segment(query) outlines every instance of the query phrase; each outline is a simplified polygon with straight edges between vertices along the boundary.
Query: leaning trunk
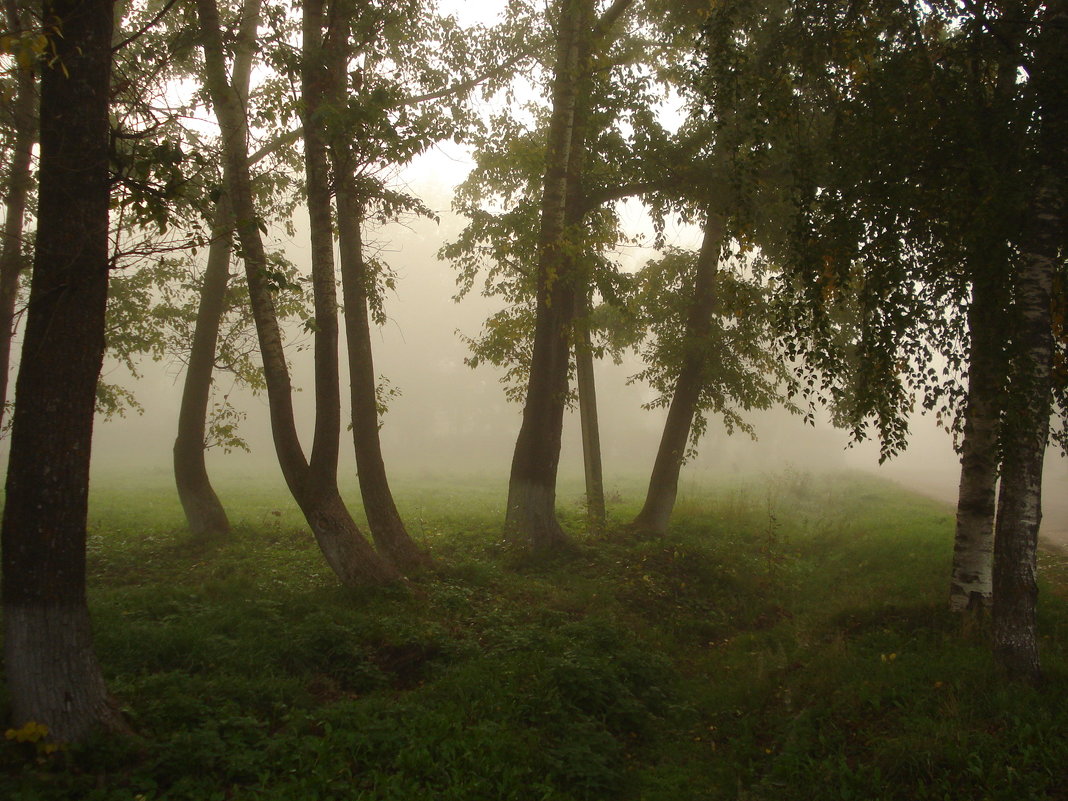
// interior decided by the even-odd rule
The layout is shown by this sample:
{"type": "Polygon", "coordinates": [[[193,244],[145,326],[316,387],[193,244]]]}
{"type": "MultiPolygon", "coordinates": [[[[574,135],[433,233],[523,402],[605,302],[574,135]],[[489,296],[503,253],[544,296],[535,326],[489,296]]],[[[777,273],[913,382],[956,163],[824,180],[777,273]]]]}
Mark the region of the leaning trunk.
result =
{"type": "Polygon", "coordinates": [[[225,308],[225,298],[229,275],[233,219],[228,198],[224,193],[217,203],[210,248],[200,293],[200,299],[184,384],[178,422],[178,430],[173,450],[173,461],[177,490],[191,533],[197,536],[208,536],[228,533],[230,527],[226,513],[210,481],[205,464],[205,446],[208,408],[219,332],[225,308]]]}
{"type": "Polygon", "coordinates": [[[1000,340],[996,333],[1004,329],[999,319],[1003,314],[1000,307],[1001,294],[987,279],[977,279],[973,284],[972,301],[968,314],[970,340],[968,392],[961,449],[961,467],[950,591],[950,609],[955,612],[976,611],[989,608],[992,602],[992,580],[998,451],[998,430],[1003,370],[1000,355],[1000,340]]]}
{"type": "Polygon", "coordinates": [[[358,203],[354,203],[349,178],[342,169],[337,174],[337,201],[345,323],[349,364],[353,438],[361,495],[370,530],[377,548],[405,571],[427,565],[429,560],[410,537],[396,507],[387,478],[381,446],[367,297],[368,275],[363,257],[360,224],[362,214],[358,203]]]}
{"type": "MultiPolygon", "coordinates": [[[[16,63],[16,96],[10,108],[13,126],[13,137],[4,203],[5,218],[0,249],[0,424],[2,424],[6,410],[12,339],[15,326],[15,310],[18,293],[19,277],[24,266],[23,253],[23,237],[25,212],[31,185],[31,164],[36,132],[36,88],[33,67],[16,63]]],[[[5,2],[9,32],[27,31],[30,27],[24,11],[20,12],[13,0],[5,2]]]]}
{"type": "Polygon", "coordinates": [[[58,21],[64,35],[50,38],[54,57],[42,70],[38,231],[23,357],[18,376],[2,534],[4,664],[14,726],[34,721],[46,725],[53,740],[77,742],[96,729],[122,730],[124,725],[108,694],[94,653],[86,597],[86,516],[95,390],[103,358],[108,262],[108,109],[113,5],[106,0],[55,0],[44,5],[45,18],[58,21]]]}
{"type": "Polygon", "coordinates": [[[688,315],[686,327],[686,354],[677,379],[643,507],[633,522],[634,527],[656,534],[665,534],[676,499],[679,476],[684,459],[693,419],[699,404],[707,361],[707,339],[710,332],[716,301],[715,287],[718,262],[724,234],[724,221],[717,215],[709,213],[705,225],[702,245],[698,260],[693,300],[688,315]]]}
{"type": "Polygon", "coordinates": [[[574,309],[574,278],[567,238],[566,211],[570,160],[575,156],[572,145],[583,138],[575,134],[575,117],[585,72],[589,70],[589,39],[591,32],[593,5],[589,0],[564,0],[562,5],[546,162],[539,242],[537,308],[533,351],[522,423],[514,451],[510,475],[506,527],[510,536],[526,541],[534,550],[552,550],[568,543],[555,512],[556,484],[564,410],[568,388],[569,336],[574,309]]]}
{"type": "MultiPolygon", "coordinates": [[[[350,387],[352,433],[361,495],[372,538],[379,551],[404,571],[410,571],[429,564],[429,559],[416,545],[408,533],[394,501],[386,473],[379,434],[380,425],[371,339],[368,299],[373,277],[369,274],[364,256],[361,227],[364,215],[362,200],[356,182],[356,155],[343,129],[331,137],[331,153],[337,210],[337,223],[350,387]]],[[[340,21],[345,9],[342,5],[332,27],[333,38],[328,59],[339,104],[344,102],[344,83],[351,47],[349,25],[340,21]]]]}
{"type": "MultiPolygon", "coordinates": [[[[173,455],[176,485],[190,531],[198,537],[229,532],[229,522],[225,511],[209,479],[204,458],[208,408],[218,339],[225,306],[234,221],[229,197],[223,192],[216,204],[212,235],[185,379],[173,455]]],[[[242,103],[247,102],[260,16],[260,0],[245,0],[235,46],[232,85],[242,103]]]]}
{"type": "Polygon", "coordinates": [[[224,178],[236,221],[236,229],[243,253],[250,300],[262,357],[273,438],[281,469],[288,486],[310,525],[328,562],[343,583],[350,585],[385,582],[397,579],[396,571],[379,557],[361,535],[342,504],[336,488],[316,485],[296,431],[290,379],[270,286],[267,279],[267,263],[252,197],[247,155],[247,121],[241,103],[227,82],[218,13],[214,0],[197,0],[202,30],[208,87],[220,124],[224,150],[224,178]]]}

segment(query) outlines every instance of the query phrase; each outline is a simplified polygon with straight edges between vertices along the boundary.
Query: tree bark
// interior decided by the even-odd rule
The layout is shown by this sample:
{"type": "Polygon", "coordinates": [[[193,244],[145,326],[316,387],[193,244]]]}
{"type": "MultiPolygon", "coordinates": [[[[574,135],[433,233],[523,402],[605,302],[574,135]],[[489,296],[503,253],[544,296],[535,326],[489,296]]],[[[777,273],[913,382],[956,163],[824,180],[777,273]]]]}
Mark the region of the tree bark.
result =
{"type": "MultiPolygon", "coordinates": [[[[15,61],[15,95],[11,108],[13,139],[4,200],[5,218],[0,249],[0,426],[2,426],[6,410],[12,339],[14,334],[19,278],[24,267],[23,250],[24,217],[31,184],[32,152],[36,137],[36,82],[33,68],[15,61]]],[[[9,32],[29,30],[28,9],[19,9],[13,0],[5,0],[5,9],[9,32]]]]}
{"type": "Polygon", "coordinates": [[[33,721],[47,725],[52,740],[79,741],[96,729],[122,730],[126,726],[109,698],[93,648],[86,594],[86,517],[95,390],[103,358],[108,269],[109,139],[108,101],[111,60],[112,4],[109,0],[52,0],[44,4],[44,18],[63,34],[50,36],[53,58],[42,68],[38,229],[23,358],[19,368],[2,533],[4,656],[14,726],[33,721]]]}
{"type": "MultiPolygon", "coordinates": [[[[969,352],[968,357],[968,393],[964,414],[960,477],[949,604],[951,611],[981,613],[992,606],[992,580],[997,481],[1000,463],[999,430],[1005,380],[1005,330],[1010,292],[1005,279],[1010,271],[1012,255],[1007,242],[998,234],[999,226],[980,226],[967,257],[971,273],[972,298],[968,311],[969,352]]],[[[997,144],[998,174],[1008,176],[1014,173],[1010,160],[1020,146],[1019,134],[1009,125],[1017,99],[1018,64],[1014,56],[1020,42],[1015,32],[998,58],[998,70],[986,116],[988,128],[985,135],[997,144]]],[[[975,191],[990,191],[985,181],[975,191]]]]}
{"type": "Polygon", "coordinates": [[[589,312],[589,289],[580,289],[577,294],[579,305],[574,323],[575,337],[576,378],[578,390],[586,495],[587,529],[592,534],[603,534],[606,526],[606,513],[596,390],[593,353],[588,320],[589,312]]]}
{"type": "Polygon", "coordinates": [[[635,527],[653,534],[665,535],[677,495],[678,481],[694,416],[700,399],[706,362],[709,357],[707,344],[716,302],[716,277],[724,233],[724,220],[710,211],[705,222],[702,245],[698,260],[693,300],[687,316],[685,355],[675,386],[643,507],[633,522],[635,527]]]}
{"type": "Polygon", "coordinates": [[[211,243],[201,286],[200,299],[184,384],[178,420],[178,429],[173,449],[173,461],[177,490],[191,533],[197,536],[223,535],[231,530],[228,517],[210,481],[205,464],[205,445],[208,407],[220,327],[225,308],[225,294],[229,279],[229,264],[232,246],[233,218],[228,198],[224,193],[217,203],[211,243]]]}
{"type": "Polygon", "coordinates": [[[1064,79],[1064,64],[1068,62],[1068,1],[1049,3],[1036,47],[1030,86],[1038,103],[1037,171],[1028,226],[1024,233],[1015,288],[1017,323],[1013,338],[1014,357],[1003,425],[1002,470],[995,535],[993,633],[994,657],[1011,677],[1034,683],[1041,679],[1036,621],[1036,553],[1041,514],[1042,468],[1048,439],[1052,397],[1052,288],[1064,241],[1064,173],[1068,165],[1068,83],[1064,79]]]}
{"type": "Polygon", "coordinates": [[[567,233],[567,209],[569,168],[575,136],[574,125],[582,87],[589,85],[582,78],[588,67],[589,39],[592,34],[593,3],[588,0],[562,0],[549,131],[539,239],[537,304],[534,343],[523,418],[513,456],[505,527],[510,537],[527,543],[536,551],[548,551],[566,546],[569,541],[555,514],[556,485],[564,410],[568,388],[569,336],[574,310],[575,277],[567,233]]]}
{"type": "Polygon", "coordinates": [[[1052,389],[1051,368],[1052,363],[1051,300],[1060,234],[1061,200],[1053,176],[1048,172],[1037,189],[1033,212],[1033,233],[1024,249],[1016,286],[1019,319],[1016,339],[1023,353],[1017,353],[1004,424],[1002,471],[996,526],[993,583],[993,630],[995,659],[1015,678],[1036,683],[1041,678],[1035,613],[1037,599],[1036,560],[1038,533],[1041,520],[1042,467],[1048,436],[1052,389]]]}
{"type": "Polygon", "coordinates": [[[370,530],[377,548],[403,570],[408,571],[428,565],[430,560],[416,545],[408,533],[392,496],[382,455],[366,287],[370,280],[363,257],[361,231],[362,208],[352,195],[351,174],[342,169],[336,173],[338,222],[345,321],[349,365],[353,440],[361,495],[370,530]]]}
{"type": "Polygon", "coordinates": [[[337,314],[336,272],[333,254],[333,226],[326,140],[323,129],[323,101],[331,89],[323,45],[323,0],[305,0],[303,7],[303,37],[301,75],[306,194],[310,225],[312,281],[315,317],[314,327],[315,420],[309,479],[319,486],[336,486],[341,424],[339,358],[339,332],[337,314]]]}
{"type": "Polygon", "coordinates": [[[961,448],[961,466],[950,590],[949,608],[954,612],[979,611],[991,607],[993,587],[992,582],[999,426],[1004,369],[1001,353],[1001,333],[1004,329],[1003,292],[990,278],[977,277],[972,286],[972,302],[967,313],[970,337],[968,391],[961,448]]]}
{"type": "MultiPolygon", "coordinates": [[[[218,13],[215,0],[197,0],[203,41],[208,88],[220,123],[224,152],[224,178],[234,213],[237,233],[243,252],[250,300],[263,362],[273,438],[281,469],[288,486],[309,524],[328,563],[345,585],[391,582],[399,577],[394,567],[380,558],[362,536],[347,511],[334,484],[317,482],[321,475],[314,474],[301,446],[295,425],[289,372],[282,346],[282,339],[266,270],[267,262],[258,226],[259,222],[253,202],[247,152],[247,119],[239,98],[227,82],[218,13]]],[[[313,461],[322,466],[326,459],[313,453],[313,461]]],[[[320,390],[329,393],[328,387],[316,387],[318,410],[320,390]]],[[[321,379],[317,365],[317,385],[321,379]]]]}
{"type": "MultiPolygon", "coordinates": [[[[373,280],[367,268],[362,243],[363,200],[356,181],[356,157],[349,138],[343,127],[329,137],[334,180],[350,390],[352,434],[361,496],[372,537],[378,550],[406,573],[430,565],[429,557],[418,548],[408,533],[392,496],[382,453],[368,303],[368,292],[373,280]]],[[[345,18],[346,6],[340,5],[330,26],[332,35],[329,58],[338,105],[345,101],[345,80],[351,52],[350,26],[345,18]]]]}
{"type": "MultiPolygon", "coordinates": [[[[190,531],[196,536],[226,535],[230,529],[228,517],[210,481],[205,464],[205,444],[208,408],[219,333],[225,309],[225,298],[229,277],[229,265],[233,242],[233,215],[228,196],[224,191],[216,203],[211,242],[201,288],[200,299],[184,384],[173,456],[176,485],[190,531]]],[[[235,48],[231,84],[243,106],[247,102],[256,41],[261,14],[260,0],[245,0],[235,48]]]]}

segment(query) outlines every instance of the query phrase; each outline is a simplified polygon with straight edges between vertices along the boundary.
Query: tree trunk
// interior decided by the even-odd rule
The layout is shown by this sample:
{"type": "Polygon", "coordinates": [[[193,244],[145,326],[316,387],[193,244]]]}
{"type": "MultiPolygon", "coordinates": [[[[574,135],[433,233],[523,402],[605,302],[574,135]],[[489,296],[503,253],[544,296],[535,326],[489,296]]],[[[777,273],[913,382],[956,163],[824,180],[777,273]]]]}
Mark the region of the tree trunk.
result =
{"type": "Polygon", "coordinates": [[[1055,179],[1048,171],[1036,193],[1032,223],[1035,228],[1024,247],[1016,288],[1018,319],[1016,364],[1013,369],[1004,425],[1002,472],[996,526],[993,584],[993,628],[995,657],[1011,676],[1034,683],[1041,679],[1035,614],[1037,597],[1036,558],[1041,511],[1042,468],[1048,436],[1052,389],[1051,370],[1052,361],[1051,304],[1053,277],[1056,271],[1060,229],[1061,201],[1055,179]]]}
{"type": "MultiPolygon", "coordinates": [[[[207,418],[218,338],[225,307],[225,296],[229,278],[229,264],[233,241],[233,214],[228,195],[224,192],[216,204],[212,235],[185,379],[173,455],[176,485],[190,531],[196,536],[226,534],[230,528],[226,513],[209,479],[204,458],[207,418]]],[[[242,104],[247,103],[250,79],[260,18],[260,0],[246,0],[234,48],[234,60],[231,84],[242,104]]]]}
{"type": "Polygon", "coordinates": [[[1041,679],[1036,628],[1036,552],[1041,513],[1042,468],[1048,437],[1052,398],[1052,285],[1058,269],[1064,240],[1064,173],[1068,165],[1068,84],[1064,80],[1064,64],[1068,62],[1068,1],[1049,3],[1035,51],[1030,86],[1038,103],[1038,168],[1029,220],[1022,244],[1015,289],[1017,327],[1013,333],[1014,361],[1003,423],[1002,471],[995,536],[993,642],[995,658],[1010,676],[1034,683],[1041,679]]]}
{"type": "Polygon", "coordinates": [[[336,271],[333,254],[333,232],[328,162],[323,124],[323,101],[330,89],[323,48],[323,0],[306,0],[303,4],[303,41],[301,73],[306,194],[310,225],[312,282],[314,305],[314,347],[315,419],[309,480],[317,486],[336,486],[341,424],[339,358],[339,333],[337,315],[336,271]]]}
{"type": "Polygon", "coordinates": [[[574,312],[575,279],[566,226],[569,170],[573,144],[583,138],[575,136],[574,125],[582,87],[590,85],[582,78],[589,69],[590,38],[592,34],[593,4],[590,0],[562,0],[552,101],[553,108],[549,127],[539,241],[537,305],[534,343],[523,419],[513,457],[510,476],[506,528],[511,537],[527,542],[537,552],[563,547],[569,542],[557,519],[555,509],[556,482],[568,381],[570,326],[574,312]]]}
{"type": "Polygon", "coordinates": [[[126,727],[109,697],[94,653],[86,597],[86,515],[95,391],[103,357],[108,268],[109,140],[108,100],[111,59],[112,3],[107,0],[53,0],[44,4],[45,19],[56,20],[63,34],[49,36],[54,58],[42,64],[38,231],[23,357],[19,370],[2,532],[4,658],[14,726],[33,721],[45,724],[56,741],[79,741],[96,729],[122,730],[126,727]]]}
{"type": "Polygon", "coordinates": [[[718,263],[724,236],[724,220],[709,211],[705,224],[702,245],[698,260],[693,300],[687,317],[685,356],[675,387],[650,480],[645,504],[633,522],[634,527],[659,535],[665,534],[677,495],[678,482],[694,416],[697,410],[703,384],[703,375],[708,357],[707,344],[716,302],[715,288],[718,263]]]}
{"type": "MultiPolygon", "coordinates": [[[[392,496],[384,463],[379,432],[380,427],[367,295],[374,279],[368,272],[362,244],[363,200],[356,183],[356,155],[343,125],[329,137],[334,179],[350,389],[352,434],[361,495],[371,534],[377,549],[405,572],[427,566],[431,561],[416,545],[408,533],[392,496]]],[[[345,17],[349,10],[341,4],[330,27],[332,36],[328,58],[338,105],[345,102],[345,82],[351,51],[350,27],[345,17]]]]}
{"type": "MultiPolygon", "coordinates": [[[[267,263],[252,197],[247,151],[247,118],[237,95],[227,83],[219,19],[215,0],[196,0],[202,31],[208,87],[221,129],[224,152],[224,178],[233,209],[238,237],[243,251],[250,300],[263,362],[273,438],[280,465],[287,484],[313,531],[326,559],[341,581],[348,585],[389,582],[398,578],[396,570],[380,558],[361,535],[342,503],[336,487],[317,484],[300,443],[294,419],[291,384],[267,273],[267,263]]],[[[319,406],[319,391],[326,388],[317,386],[317,410],[319,406]]],[[[317,361],[317,384],[320,379],[317,361]]]]}
{"type": "MultiPolygon", "coordinates": [[[[32,153],[36,135],[36,91],[34,71],[32,67],[21,65],[16,59],[16,94],[10,110],[13,124],[13,139],[11,147],[11,159],[7,172],[7,184],[4,201],[5,219],[0,248],[0,426],[2,426],[6,409],[12,338],[14,334],[19,278],[24,267],[23,252],[24,217],[31,184],[32,153]]],[[[27,9],[18,9],[14,0],[6,0],[5,7],[9,32],[15,33],[30,29],[27,9]]]]}
{"type": "Polygon", "coordinates": [[[178,422],[178,429],[173,451],[173,461],[177,490],[191,533],[198,537],[226,534],[230,528],[226,513],[211,484],[205,464],[205,447],[207,416],[219,332],[225,308],[225,295],[229,277],[229,264],[232,246],[233,217],[228,198],[224,193],[217,203],[211,243],[201,286],[200,299],[184,384],[178,422]]]}
{"type": "Polygon", "coordinates": [[[429,559],[416,545],[409,535],[394,502],[384,464],[379,433],[379,421],[366,289],[370,280],[363,257],[361,231],[362,210],[351,194],[351,173],[337,170],[337,201],[344,311],[349,364],[353,438],[361,495],[370,530],[377,548],[405,571],[429,565],[429,559]]]}
{"type": "Polygon", "coordinates": [[[577,293],[579,304],[575,320],[575,356],[585,480],[588,531],[592,534],[603,534],[605,530],[606,516],[598,415],[592,346],[588,321],[589,311],[589,289],[580,289],[577,293]]]}
{"type": "MultiPolygon", "coordinates": [[[[968,358],[968,389],[961,446],[961,466],[949,603],[951,611],[981,613],[992,606],[992,580],[997,481],[999,465],[999,429],[1005,379],[1004,336],[1010,292],[1005,280],[1013,257],[1007,242],[999,234],[999,225],[982,226],[967,258],[972,274],[972,297],[968,312],[969,351],[968,358]]],[[[1000,175],[1015,175],[1009,159],[1020,147],[1019,134],[1007,123],[1018,100],[1017,78],[1019,67],[1015,55],[1020,43],[1015,31],[998,58],[998,71],[988,111],[986,137],[995,142],[1000,175]]],[[[975,186],[975,191],[995,191],[985,184],[975,186]]],[[[988,213],[1001,214],[993,208],[988,213]]]]}
{"type": "Polygon", "coordinates": [[[978,278],[973,283],[971,305],[968,312],[970,342],[968,392],[961,452],[961,467],[950,591],[950,609],[955,612],[978,611],[991,607],[995,509],[998,465],[998,434],[1004,366],[1000,355],[1004,294],[990,279],[978,278]]]}

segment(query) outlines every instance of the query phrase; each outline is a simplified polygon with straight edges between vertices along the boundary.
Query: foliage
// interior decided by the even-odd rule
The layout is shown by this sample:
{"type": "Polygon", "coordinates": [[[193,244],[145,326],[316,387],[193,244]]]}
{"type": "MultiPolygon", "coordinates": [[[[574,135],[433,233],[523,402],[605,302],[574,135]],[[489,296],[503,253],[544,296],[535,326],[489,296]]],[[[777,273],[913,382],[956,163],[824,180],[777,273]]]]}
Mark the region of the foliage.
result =
{"type": "MultiPolygon", "coordinates": [[[[720,415],[728,434],[738,429],[754,437],[756,433],[741,412],[769,409],[785,400],[783,393],[791,378],[780,352],[774,346],[768,303],[770,294],[766,263],[742,252],[721,260],[715,286],[716,306],[708,336],[702,341],[694,342],[686,333],[699,255],[694,251],[669,250],[663,258],[651,262],[637,274],[632,304],[640,327],[649,332],[639,348],[646,367],[630,379],[648,383],[658,394],[645,408],[666,408],[671,402],[680,370],[688,357],[698,354],[702,367],[701,392],[690,434],[691,455],[706,430],[708,413],[720,415]]],[[[786,405],[792,411],[798,411],[792,404],[786,405]]]]}
{"type": "Polygon", "coordinates": [[[751,233],[785,271],[777,292],[783,344],[805,376],[802,393],[831,403],[859,440],[875,429],[886,457],[905,447],[910,414],[918,407],[935,412],[944,425],[959,430],[966,391],[962,378],[968,367],[967,313],[977,281],[989,286],[1002,303],[1003,319],[987,319],[983,325],[999,328],[1002,352],[990,355],[1007,371],[1013,345],[1007,326],[1012,304],[1011,286],[1032,183],[1033,100],[1023,69],[1038,29],[1025,16],[1039,11],[1040,4],[973,4],[885,2],[801,3],[717,4],[709,12],[694,82],[700,89],[751,233]]]}
{"type": "MultiPolygon", "coordinates": [[[[952,511],[871,479],[786,472],[682,493],[674,531],[665,539],[636,539],[617,525],[566,559],[545,563],[518,557],[499,539],[494,493],[456,480],[403,487],[397,500],[441,568],[403,588],[355,593],[335,587],[292,506],[279,507],[279,489],[246,480],[220,484],[239,524],[226,540],[190,540],[172,492],[141,480],[94,484],[89,554],[96,642],[107,677],[138,733],[47,755],[16,741],[0,741],[0,795],[24,799],[200,799],[216,797],[402,799],[810,799],[813,786],[830,798],[939,799],[946,797],[1057,798],[1065,759],[1068,566],[1062,556],[1044,555],[1043,623],[1048,685],[1040,691],[1002,685],[980,636],[961,631],[940,597],[952,542],[952,511]]],[[[634,509],[620,508],[615,520],[629,519],[634,509]]]]}

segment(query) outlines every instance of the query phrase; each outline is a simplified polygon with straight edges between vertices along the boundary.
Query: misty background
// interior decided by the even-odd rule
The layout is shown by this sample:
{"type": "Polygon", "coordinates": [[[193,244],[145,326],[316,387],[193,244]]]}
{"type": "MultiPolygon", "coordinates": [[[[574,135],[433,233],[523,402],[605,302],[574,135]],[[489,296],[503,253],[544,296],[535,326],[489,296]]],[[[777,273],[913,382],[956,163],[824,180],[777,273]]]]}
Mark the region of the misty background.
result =
{"type": "MultiPolygon", "coordinates": [[[[463,363],[468,351],[457,332],[473,337],[500,301],[472,294],[457,304],[454,269],[435,255],[442,244],[457,237],[466,221],[450,211],[453,190],[474,165],[465,147],[445,141],[414,160],[397,179],[439,215],[440,222],[418,218],[367,232],[366,240],[397,273],[397,290],[386,299],[387,324],[373,332],[376,372],[402,394],[390,401],[380,434],[388,473],[401,478],[472,476],[498,484],[503,498],[522,408],[506,401],[497,370],[486,363],[473,370],[463,363]]],[[[783,410],[747,414],[759,437],[754,442],[744,432],[728,436],[713,416],[696,458],[682,469],[680,496],[710,482],[736,477],[855,469],[872,473],[955,505],[960,465],[950,437],[928,417],[913,417],[911,442],[905,453],[881,465],[876,441],[850,446],[848,435],[824,422],[813,427],[783,410]]],[[[182,362],[141,362],[142,379],[132,383],[124,368],[109,359],[103,369],[108,381],[131,387],[145,412],[96,423],[93,447],[93,475],[102,481],[132,475],[171,477],[171,449],[175,435],[184,368],[182,362]]],[[[667,410],[641,408],[655,396],[648,387],[627,382],[642,366],[632,355],[621,366],[599,360],[596,373],[606,491],[611,495],[615,482],[640,487],[650,472],[667,410]]],[[[239,429],[252,452],[208,450],[208,469],[218,479],[235,475],[283,484],[270,437],[266,396],[235,389],[229,399],[248,416],[239,429]]],[[[1054,447],[1046,454],[1043,537],[1068,545],[1068,461],[1054,447]]],[[[293,382],[295,407],[305,444],[309,446],[313,419],[312,360],[309,337],[294,323],[288,329],[293,382]]],[[[582,461],[577,412],[566,417],[559,474],[564,480],[581,478],[582,461]]],[[[457,0],[440,4],[463,23],[490,22],[502,4],[493,0],[472,4],[457,0]]],[[[294,239],[273,231],[274,246],[282,248],[296,265],[308,268],[307,224],[299,218],[294,239]]],[[[639,202],[631,201],[619,207],[629,233],[651,232],[648,218],[639,202]]],[[[625,247],[615,255],[625,270],[636,270],[657,253],[649,247],[625,247]]],[[[667,230],[668,246],[698,248],[700,232],[685,227],[667,230]]],[[[340,472],[342,481],[356,477],[351,438],[343,432],[340,472]]],[[[216,392],[227,393],[231,379],[216,372],[216,392]]],[[[343,387],[343,420],[348,420],[348,386],[343,387]]],[[[7,439],[0,446],[1,466],[6,467],[7,439]]],[[[680,110],[664,107],[662,114],[682,118],[680,110]]]]}
{"type": "MultiPolygon", "coordinates": [[[[400,178],[439,215],[440,221],[416,219],[379,228],[366,237],[397,273],[397,290],[386,298],[387,324],[374,331],[375,370],[402,394],[390,401],[380,434],[388,471],[401,479],[476,477],[507,492],[508,469],[521,418],[521,404],[506,402],[498,370],[486,363],[473,370],[463,362],[469,351],[458,334],[474,335],[500,302],[473,293],[457,304],[454,270],[435,255],[442,244],[458,236],[466,221],[450,211],[452,188],[470,167],[462,150],[438,148],[415,161],[400,178]]],[[[679,487],[682,496],[714,481],[800,472],[859,470],[875,474],[951,504],[955,503],[960,466],[950,437],[926,416],[915,416],[908,451],[880,466],[877,442],[850,445],[848,435],[824,422],[813,427],[783,410],[747,414],[756,427],[758,440],[740,432],[728,437],[714,416],[695,460],[684,467],[679,487]]],[[[94,476],[109,480],[132,474],[169,477],[184,366],[177,362],[142,363],[144,378],[134,384],[124,381],[124,368],[110,361],[104,365],[108,380],[132,386],[145,413],[97,422],[93,454],[94,476]]],[[[655,396],[648,387],[627,380],[642,368],[632,354],[620,366],[603,359],[596,366],[606,489],[610,495],[620,483],[632,488],[649,476],[667,410],[641,408],[655,396]]],[[[238,476],[283,484],[270,437],[266,396],[234,389],[230,399],[248,415],[240,431],[252,452],[209,450],[208,468],[218,477],[238,476]]],[[[1068,546],[1068,461],[1053,447],[1047,455],[1042,536],[1068,546]]],[[[294,324],[289,329],[297,419],[309,445],[313,418],[312,359],[307,336],[294,324]]],[[[583,471],[577,412],[566,418],[560,467],[561,479],[579,479],[583,471]]],[[[275,241],[299,267],[308,265],[307,226],[298,220],[296,237],[289,239],[274,232],[275,241]]],[[[657,252],[635,245],[616,253],[625,270],[636,270],[657,252]]],[[[640,204],[631,200],[622,213],[633,233],[643,231],[649,223],[640,204]]],[[[697,248],[699,232],[678,227],[668,231],[668,245],[697,248]]],[[[343,434],[341,476],[353,480],[356,468],[350,439],[343,434]]],[[[228,376],[216,374],[217,388],[224,393],[230,385],[228,376]]]]}

